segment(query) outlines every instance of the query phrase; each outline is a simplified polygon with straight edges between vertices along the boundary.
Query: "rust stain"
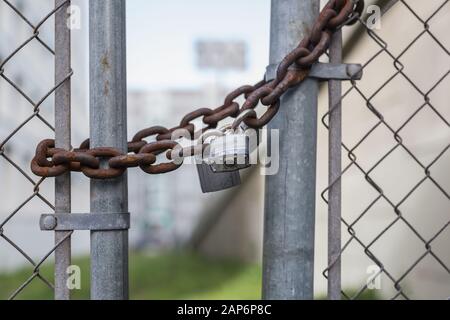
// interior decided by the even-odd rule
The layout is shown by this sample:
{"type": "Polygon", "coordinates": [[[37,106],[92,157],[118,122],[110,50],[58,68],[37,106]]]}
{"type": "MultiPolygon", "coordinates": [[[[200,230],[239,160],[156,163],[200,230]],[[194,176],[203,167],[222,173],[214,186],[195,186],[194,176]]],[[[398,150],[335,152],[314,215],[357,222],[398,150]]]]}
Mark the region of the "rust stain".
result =
{"type": "Polygon", "coordinates": [[[103,92],[104,96],[108,96],[110,91],[110,84],[109,80],[106,80],[104,84],[104,87],[103,92]]]}
{"type": "Polygon", "coordinates": [[[111,66],[110,67],[109,57],[108,53],[107,53],[102,56],[104,57],[102,57],[100,62],[102,67],[103,72],[105,72],[109,70],[110,70],[111,66]]]}

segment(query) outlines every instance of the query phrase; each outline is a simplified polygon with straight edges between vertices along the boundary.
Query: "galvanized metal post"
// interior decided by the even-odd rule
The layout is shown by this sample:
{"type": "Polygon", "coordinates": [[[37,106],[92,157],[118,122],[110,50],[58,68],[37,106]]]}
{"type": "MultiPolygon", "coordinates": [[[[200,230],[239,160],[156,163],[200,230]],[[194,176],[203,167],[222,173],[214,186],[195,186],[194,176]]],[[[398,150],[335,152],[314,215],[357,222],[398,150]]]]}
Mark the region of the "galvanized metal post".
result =
{"type": "MultiPolygon", "coordinates": [[[[330,187],[328,193],[328,263],[329,267],[328,272],[328,298],[331,300],[341,300],[341,261],[340,257],[341,247],[341,181],[340,177],[342,169],[341,164],[341,157],[342,129],[341,125],[342,117],[341,101],[342,89],[341,81],[337,80],[329,80],[329,105],[331,110],[329,120],[329,183],[330,187]]],[[[330,63],[342,63],[342,30],[333,34],[329,52],[330,63]]]]}
{"type": "MultiPolygon", "coordinates": [[[[297,87],[287,92],[282,98],[280,111],[268,129],[279,129],[280,137],[280,166],[278,174],[266,177],[263,269],[263,299],[314,299],[314,247],[316,176],[317,109],[318,97],[318,81],[310,78],[297,87]]],[[[319,0],[272,0],[271,29],[270,64],[276,64],[303,39],[312,26],[319,12],[319,0]]]]}
{"type": "MultiPolygon", "coordinates": [[[[126,39],[125,0],[98,0],[89,2],[90,28],[90,110],[91,148],[108,146],[114,147],[126,153],[127,149],[126,96],[126,39]]],[[[95,300],[117,300],[128,299],[128,231],[91,231],[91,298],[95,300]]],[[[128,212],[127,185],[127,175],[118,178],[104,181],[92,180],[91,185],[91,212],[117,214],[128,212]]]]}
{"type": "MultiPolygon", "coordinates": [[[[71,3],[70,1],[62,0],[55,0],[55,8],[61,7],[55,14],[55,85],[60,83],[71,73],[71,32],[67,25],[68,15],[68,9],[71,3]]],[[[55,90],[55,127],[56,147],[70,150],[71,146],[71,83],[69,78],[59,87],[55,90]]],[[[71,263],[71,239],[69,238],[59,245],[55,251],[55,300],[70,300],[70,291],[67,285],[67,281],[68,277],[67,270],[71,263]]],[[[55,179],[55,213],[59,214],[64,213],[69,213],[71,210],[71,177],[69,172],[55,179]]],[[[60,232],[55,232],[55,243],[57,244],[67,236],[67,232],[60,232]]]]}

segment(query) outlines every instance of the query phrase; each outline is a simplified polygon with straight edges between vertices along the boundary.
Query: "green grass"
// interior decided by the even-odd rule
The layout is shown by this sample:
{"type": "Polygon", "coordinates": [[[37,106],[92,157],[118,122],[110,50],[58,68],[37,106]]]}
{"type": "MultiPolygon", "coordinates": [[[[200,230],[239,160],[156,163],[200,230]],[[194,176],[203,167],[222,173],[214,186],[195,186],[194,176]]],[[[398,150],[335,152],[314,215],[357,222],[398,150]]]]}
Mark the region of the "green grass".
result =
{"type": "MultiPolygon", "coordinates": [[[[130,298],[136,300],[160,300],[164,299],[187,300],[242,300],[257,300],[261,298],[261,269],[259,265],[222,260],[213,260],[194,254],[172,254],[153,256],[141,254],[130,254],[130,298]]],[[[6,299],[32,275],[32,268],[26,268],[9,274],[0,274],[0,300],[6,299]]],[[[17,296],[17,299],[28,300],[53,300],[53,292],[40,279],[36,278],[17,296]]],[[[73,299],[89,299],[89,274],[89,258],[74,259],[73,264],[79,266],[81,270],[81,290],[73,290],[73,299]]],[[[40,273],[47,279],[53,279],[53,269],[52,264],[48,263],[41,268],[40,273]]],[[[359,299],[375,300],[380,298],[375,291],[366,291],[359,299]]],[[[347,290],[348,295],[353,296],[352,290],[347,290]]],[[[325,299],[325,296],[319,296],[318,299],[325,299]]]]}
{"type": "MultiPolygon", "coordinates": [[[[130,299],[154,300],[165,299],[260,299],[260,287],[261,271],[259,266],[229,261],[212,260],[192,254],[153,256],[138,254],[131,254],[130,259],[130,299]]],[[[0,274],[0,299],[6,299],[23,283],[31,276],[32,270],[28,268],[9,274],[0,274]]],[[[52,292],[40,279],[36,278],[18,295],[17,299],[32,300],[38,300],[52,299],[52,292]]],[[[72,263],[81,267],[81,290],[73,290],[73,299],[89,299],[89,259],[75,259],[72,263]]],[[[40,273],[48,279],[52,279],[53,269],[49,263],[41,268],[40,273]]]]}

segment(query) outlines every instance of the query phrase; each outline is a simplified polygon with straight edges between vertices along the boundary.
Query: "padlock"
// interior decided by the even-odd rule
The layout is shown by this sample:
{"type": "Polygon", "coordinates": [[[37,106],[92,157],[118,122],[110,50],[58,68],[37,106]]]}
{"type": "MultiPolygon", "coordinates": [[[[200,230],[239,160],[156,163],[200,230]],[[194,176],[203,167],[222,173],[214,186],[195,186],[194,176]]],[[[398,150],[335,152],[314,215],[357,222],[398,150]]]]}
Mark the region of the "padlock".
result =
{"type": "Polygon", "coordinates": [[[232,125],[224,127],[220,130],[223,134],[216,135],[216,136],[210,143],[210,150],[208,159],[206,160],[208,164],[210,164],[212,171],[218,173],[239,171],[247,168],[251,166],[250,159],[250,138],[246,133],[244,120],[249,117],[256,117],[256,113],[253,109],[249,109],[242,112],[236,119],[232,125]]]}
{"type": "Polygon", "coordinates": [[[217,173],[230,172],[238,171],[250,167],[250,153],[249,138],[241,128],[234,130],[231,128],[227,128],[222,136],[215,137],[210,143],[210,152],[206,161],[210,165],[212,170],[217,173]]]}
{"type": "MultiPolygon", "coordinates": [[[[198,159],[197,170],[199,177],[200,185],[203,193],[209,193],[216,192],[232,188],[240,185],[241,183],[240,175],[238,171],[230,172],[224,172],[218,173],[213,171],[211,167],[204,158],[200,158],[202,159],[198,159]]],[[[223,132],[219,130],[210,130],[209,132],[205,133],[199,141],[201,143],[212,137],[222,136],[223,132]]],[[[209,147],[207,149],[209,152],[209,147]]]]}

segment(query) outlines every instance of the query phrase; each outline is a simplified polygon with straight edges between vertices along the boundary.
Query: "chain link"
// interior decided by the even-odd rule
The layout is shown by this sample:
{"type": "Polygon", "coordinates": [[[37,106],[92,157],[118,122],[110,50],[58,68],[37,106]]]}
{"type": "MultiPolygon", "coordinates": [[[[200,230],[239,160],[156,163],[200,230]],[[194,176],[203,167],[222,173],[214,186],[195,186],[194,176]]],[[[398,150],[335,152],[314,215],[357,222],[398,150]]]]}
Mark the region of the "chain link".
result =
{"type": "Polygon", "coordinates": [[[225,99],[223,105],[215,109],[201,108],[189,113],[183,118],[178,126],[171,129],[159,126],[148,128],[138,132],[128,144],[128,154],[124,154],[115,148],[98,148],[90,149],[90,140],[83,141],[79,149],[71,151],[56,149],[54,140],[44,140],[37,147],[35,156],[31,163],[32,172],[41,177],[56,177],[70,171],[81,172],[88,177],[94,179],[109,179],[121,176],[128,168],[139,167],[148,174],[159,174],[171,172],[179,168],[181,164],[172,160],[176,154],[183,158],[197,155],[205,150],[206,145],[202,145],[183,149],[174,137],[183,136],[195,140],[201,137],[208,130],[217,128],[218,123],[228,118],[236,119],[245,112],[245,116],[242,121],[250,128],[259,129],[265,126],[275,117],[280,107],[280,99],[285,92],[299,84],[307,78],[311,66],[328,50],[332,33],[346,25],[353,24],[361,14],[364,7],[364,1],[344,0],[330,0],[320,14],[312,29],[310,35],[304,38],[294,50],[287,54],[278,67],[276,78],[270,82],[261,81],[254,85],[245,85],[234,90],[225,99]],[[260,103],[268,108],[259,119],[257,113],[248,111],[255,110],[260,103]],[[157,156],[165,152],[168,162],[157,164],[157,156]],[[205,127],[196,132],[194,122],[201,119],[205,127]],[[235,100],[244,95],[245,101],[241,107],[235,100]],[[155,138],[154,142],[148,143],[146,139],[155,138]],[[101,159],[108,165],[101,167],[101,159]]]}

